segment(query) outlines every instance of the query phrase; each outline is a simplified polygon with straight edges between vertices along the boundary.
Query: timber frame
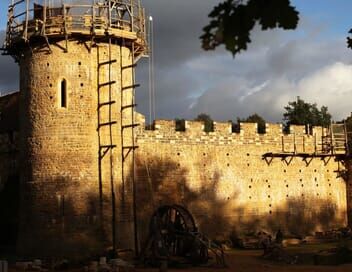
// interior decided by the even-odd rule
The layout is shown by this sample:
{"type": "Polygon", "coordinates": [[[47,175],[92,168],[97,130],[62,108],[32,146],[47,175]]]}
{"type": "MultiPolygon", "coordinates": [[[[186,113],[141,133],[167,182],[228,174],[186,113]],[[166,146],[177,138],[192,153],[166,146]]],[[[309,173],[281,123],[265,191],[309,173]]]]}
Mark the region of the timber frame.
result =
{"type": "Polygon", "coordinates": [[[2,49],[4,55],[11,55],[18,61],[21,56],[23,49],[36,42],[45,43],[50,53],[50,43],[63,40],[66,41],[65,51],[69,50],[67,41],[72,38],[79,38],[89,42],[88,48],[91,48],[96,40],[110,38],[118,40],[124,40],[125,44],[131,47],[133,42],[135,58],[143,57],[147,51],[145,16],[145,10],[141,6],[140,0],[91,0],[91,4],[73,4],[63,0],[11,0],[8,10],[8,21],[5,42],[2,49]]]}

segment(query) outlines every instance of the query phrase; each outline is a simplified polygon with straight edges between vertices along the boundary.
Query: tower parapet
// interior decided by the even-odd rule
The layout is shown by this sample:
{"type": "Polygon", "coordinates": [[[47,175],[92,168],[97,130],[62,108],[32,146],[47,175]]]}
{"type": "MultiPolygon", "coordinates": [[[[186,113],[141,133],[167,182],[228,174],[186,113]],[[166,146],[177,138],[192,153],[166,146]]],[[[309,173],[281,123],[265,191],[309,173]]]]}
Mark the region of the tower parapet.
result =
{"type": "MultiPolygon", "coordinates": [[[[105,39],[109,37],[117,39],[124,39],[125,43],[130,45],[133,41],[136,55],[141,55],[145,53],[146,47],[146,39],[145,10],[141,6],[140,0],[82,0],[78,1],[66,0],[12,0],[8,10],[8,19],[6,37],[4,47],[5,53],[13,56],[17,58],[20,56],[22,48],[32,43],[43,43],[44,40],[50,51],[50,41],[63,39],[68,40],[77,37],[91,42],[87,46],[92,46],[94,40],[105,39]]],[[[65,50],[68,50],[68,43],[65,43],[65,50]]]]}

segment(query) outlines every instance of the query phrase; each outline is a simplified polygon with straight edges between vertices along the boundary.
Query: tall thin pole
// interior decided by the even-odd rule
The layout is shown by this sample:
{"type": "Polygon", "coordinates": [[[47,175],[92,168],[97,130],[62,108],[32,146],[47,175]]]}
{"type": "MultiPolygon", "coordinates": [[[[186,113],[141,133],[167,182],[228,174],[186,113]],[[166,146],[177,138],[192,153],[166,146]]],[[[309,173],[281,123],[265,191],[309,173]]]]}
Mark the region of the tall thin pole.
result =
{"type": "Polygon", "coordinates": [[[152,66],[151,64],[152,72],[152,94],[153,112],[153,120],[157,119],[156,118],[155,107],[155,79],[154,70],[155,66],[154,61],[154,22],[152,17],[151,24],[151,45],[152,51],[151,60],[152,66]]]}
{"type": "Polygon", "coordinates": [[[152,16],[149,16],[148,24],[149,44],[149,124],[153,123],[152,122],[152,82],[152,60],[153,50],[151,42],[152,42],[152,20],[153,20],[152,16]]]}
{"type": "MultiPolygon", "coordinates": [[[[115,188],[113,166],[113,151],[111,147],[110,150],[110,174],[111,190],[112,204],[111,202],[112,208],[112,231],[113,247],[113,251],[114,255],[117,251],[116,242],[116,201],[115,188]]],[[[109,57],[109,82],[113,81],[112,80],[111,75],[112,71],[111,66],[111,37],[109,37],[109,53],[108,51],[109,57]]],[[[112,91],[111,84],[109,84],[109,101],[112,101],[112,91]]],[[[112,109],[110,104],[109,109],[109,122],[112,122],[112,109]]],[[[109,131],[110,137],[110,144],[112,145],[113,141],[112,136],[112,129],[111,124],[109,128],[111,130],[109,131]]]]}
{"type": "MultiPolygon", "coordinates": [[[[132,171],[131,169],[132,175],[133,205],[133,213],[134,231],[135,253],[136,257],[139,255],[138,226],[137,210],[136,201],[137,203],[136,196],[136,191],[135,170],[135,136],[134,129],[132,126],[132,149],[133,147],[132,154],[132,171]]],[[[132,84],[135,84],[135,71],[133,65],[135,64],[134,55],[134,43],[132,43],[132,57],[131,62],[132,66],[132,84]]],[[[133,88],[132,91],[132,98],[131,105],[135,105],[135,88],[133,88]]],[[[135,124],[134,110],[133,106],[132,108],[131,106],[132,124],[135,124]]]]}
{"type": "Polygon", "coordinates": [[[149,16],[149,45],[149,122],[151,123],[156,118],[155,107],[155,93],[154,72],[154,34],[153,17],[149,16]]]}
{"type": "Polygon", "coordinates": [[[28,28],[29,12],[29,0],[26,0],[26,11],[25,26],[24,38],[26,42],[28,39],[28,28]]]}

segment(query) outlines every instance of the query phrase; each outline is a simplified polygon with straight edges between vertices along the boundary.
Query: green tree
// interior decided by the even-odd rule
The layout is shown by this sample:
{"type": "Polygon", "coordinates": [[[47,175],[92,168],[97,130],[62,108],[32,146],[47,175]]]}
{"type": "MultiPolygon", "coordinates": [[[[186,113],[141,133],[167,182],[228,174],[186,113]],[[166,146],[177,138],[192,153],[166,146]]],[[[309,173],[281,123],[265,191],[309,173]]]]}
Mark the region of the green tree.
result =
{"type": "Polygon", "coordinates": [[[350,154],[352,150],[352,113],[350,116],[343,120],[342,121],[341,123],[345,123],[347,135],[347,140],[349,152],[350,154]]]}
{"type": "Polygon", "coordinates": [[[204,130],[205,132],[209,132],[214,131],[213,120],[210,116],[210,115],[203,113],[202,113],[197,116],[198,117],[193,120],[197,121],[203,121],[204,123],[204,130]]]}
{"type": "Polygon", "coordinates": [[[289,102],[287,106],[285,107],[284,120],[287,129],[289,125],[293,124],[294,125],[304,125],[319,126],[328,127],[331,122],[331,115],[328,111],[328,109],[326,106],[322,106],[319,110],[316,103],[311,104],[306,102],[298,96],[296,101],[289,102]]]}
{"type": "Polygon", "coordinates": [[[257,123],[258,125],[258,133],[264,134],[265,132],[266,127],[266,123],[265,119],[261,117],[261,116],[256,113],[253,114],[244,119],[238,119],[238,123],[242,122],[245,123],[257,123]]]}
{"type": "Polygon", "coordinates": [[[249,0],[245,1],[241,0],[226,0],[213,8],[209,15],[211,19],[209,24],[203,28],[203,34],[200,38],[202,42],[203,49],[208,50],[212,50],[221,45],[225,45],[225,48],[231,52],[234,56],[241,51],[247,49],[247,45],[251,42],[250,33],[257,22],[261,26],[262,30],[277,28],[290,29],[296,29],[299,21],[299,12],[291,5],[290,0],[249,0]]]}

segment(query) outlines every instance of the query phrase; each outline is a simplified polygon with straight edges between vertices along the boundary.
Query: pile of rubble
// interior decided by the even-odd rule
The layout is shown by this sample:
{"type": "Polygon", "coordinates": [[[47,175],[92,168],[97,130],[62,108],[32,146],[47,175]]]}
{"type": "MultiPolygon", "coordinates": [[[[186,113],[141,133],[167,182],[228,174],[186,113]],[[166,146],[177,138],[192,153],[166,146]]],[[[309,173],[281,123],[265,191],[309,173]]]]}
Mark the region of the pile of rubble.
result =
{"type": "Polygon", "coordinates": [[[271,243],[268,247],[264,249],[263,258],[269,260],[277,262],[279,262],[287,264],[297,264],[298,262],[298,256],[290,254],[285,250],[281,244],[273,243],[271,243]]]}
{"type": "Polygon", "coordinates": [[[352,231],[351,229],[346,227],[346,228],[333,229],[328,231],[322,232],[317,232],[316,231],[315,236],[317,239],[326,240],[330,240],[335,241],[333,240],[348,239],[352,239],[352,231]]]}
{"type": "MultiPolygon", "coordinates": [[[[239,238],[231,238],[233,247],[237,247],[245,249],[263,249],[273,242],[273,239],[271,235],[263,231],[260,231],[256,233],[250,233],[243,237],[239,238]]],[[[276,242],[277,238],[275,238],[276,242]]],[[[278,241],[279,243],[282,241],[278,241]]]]}
{"type": "Polygon", "coordinates": [[[0,272],[8,272],[8,262],[4,260],[0,260],[0,272]]]}
{"type": "Polygon", "coordinates": [[[45,268],[41,260],[38,259],[33,261],[28,261],[16,262],[15,265],[16,270],[27,271],[38,271],[45,272],[50,270],[46,268],[45,268]]]}
{"type": "Polygon", "coordinates": [[[296,237],[284,238],[284,237],[280,230],[276,233],[275,238],[272,238],[272,235],[268,233],[263,231],[255,232],[250,233],[243,237],[239,237],[231,238],[232,244],[233,247],[237,247],[245,249],[263,249],[269,244],[274,243],[281,244],[285,247],[294,245],[307,244],[312,244],[329,242],[338,241],[344,239],[352,239],[352,230],[349,228],[341,228],[339,229],[335,229],[323,232],[317,232],[313,235],[304,237],[296,237]]]}
{"type": "Polygon", "coordinates": [[[135,271],[133,265],[121,259],[111,259],[111,260],[107,262],[107,260],[105,257],[101,257],[99,262],[94,261],[89,264],[89,266],[85,266],[84,269],[85,272],[131,272],[135,271]]]}
{"type": "MultiPolygon", "coordinates": [[[[87,265],[83,267],[83,272],[131,272],[135,271],[134,266],[130,263],[118,258],[116,259],[112,259],[108,261],[106,257],[102,257],[97,261],[92,261],[87,265]]],[[[45,264],[40,260],[36,260],[32,261],[26,261],[16,262],[14,265],[15,270],[24,271],[36,271],[43,272],[55,270],[59,271],[66,270],[72,268],[67,260],[63,260],[54,264],[50,265],[45,264]]],[[[0,272],[8,272],[8,267],[6,261],[6,265],[7,266],[3,265],[7,269],[2,269],[2,262],[0,260],[0,272]]]]}

